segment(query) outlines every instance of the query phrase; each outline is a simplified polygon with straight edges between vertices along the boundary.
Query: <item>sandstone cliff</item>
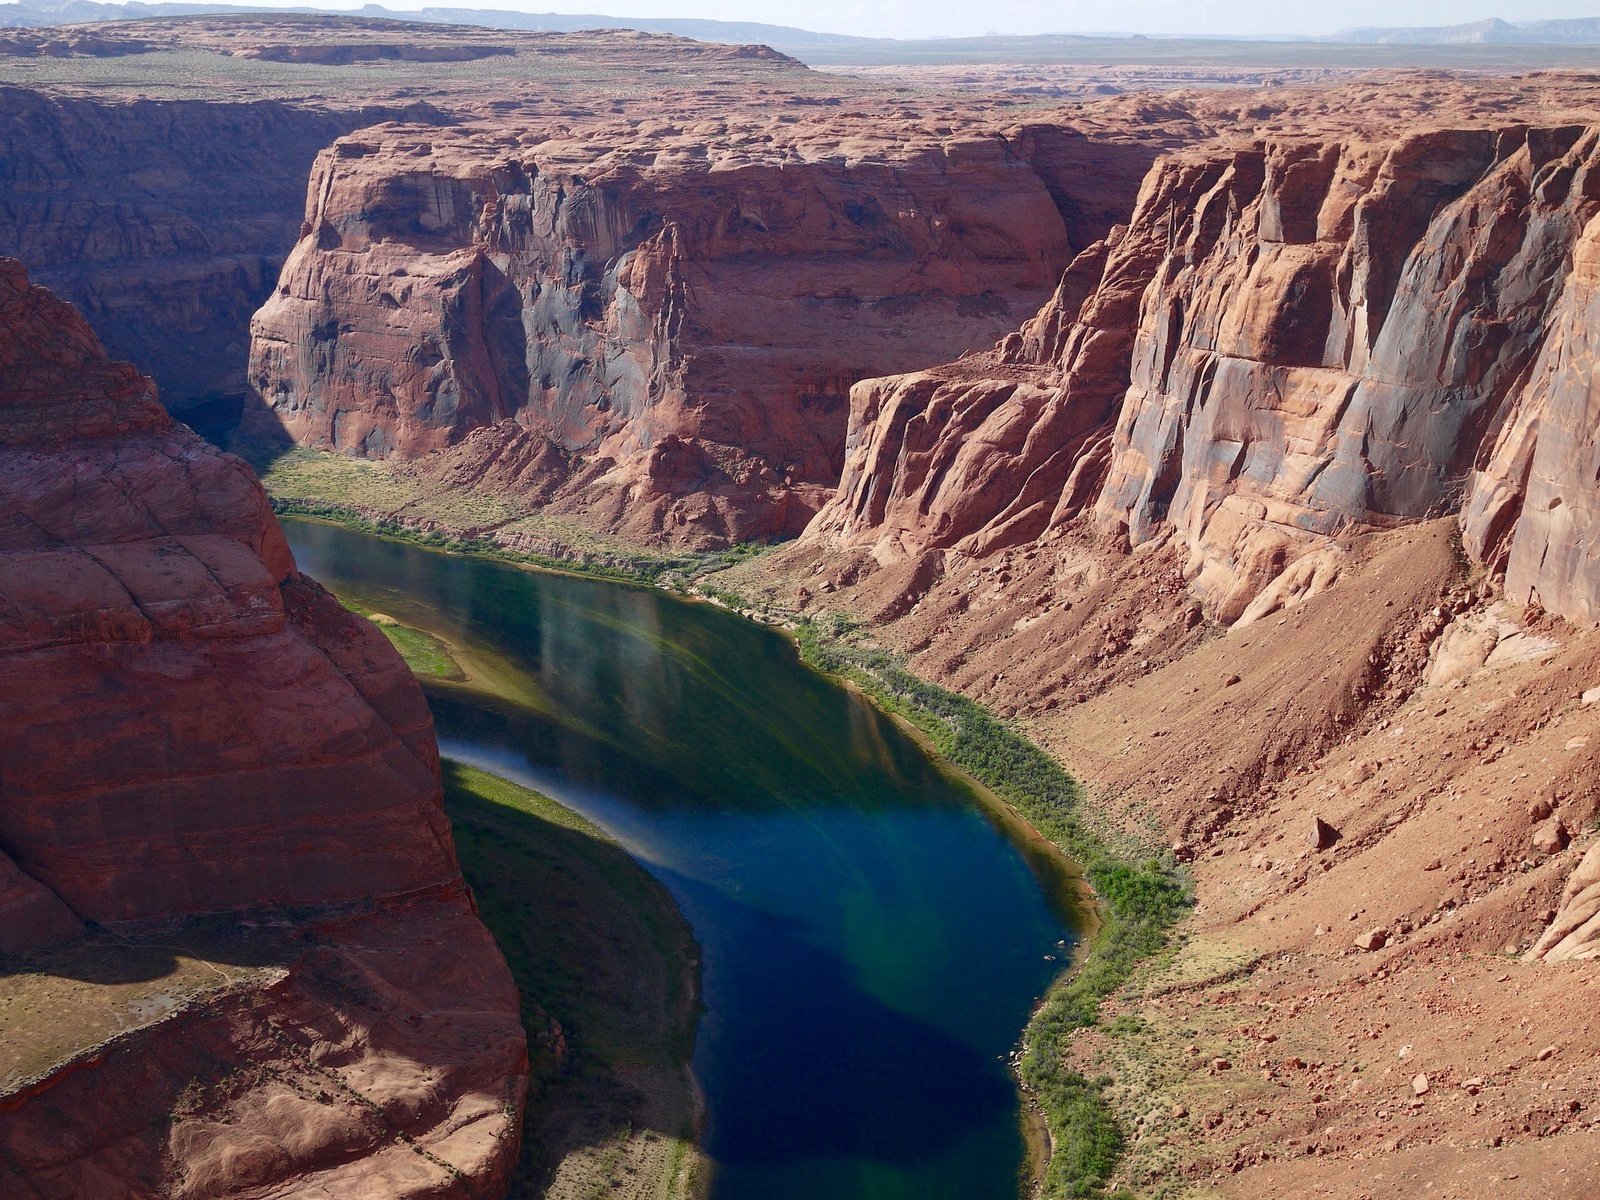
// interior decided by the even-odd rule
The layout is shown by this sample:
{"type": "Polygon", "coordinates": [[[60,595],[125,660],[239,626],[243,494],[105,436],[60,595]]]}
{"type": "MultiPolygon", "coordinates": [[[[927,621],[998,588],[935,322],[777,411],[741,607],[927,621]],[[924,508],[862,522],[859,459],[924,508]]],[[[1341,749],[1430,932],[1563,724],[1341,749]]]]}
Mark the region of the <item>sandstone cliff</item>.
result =
{"type": "MultiPolygon", "coordinates": [[[[61,971],[43,948],[97,927],[130,936],[204,914],[251,914],[246,926],[284,928],[269,976],[116,1019],[124,1033],[88,1057],[71,1045],[0,1093],[0,1190],[20,1196],[209,1195],[225,1179],[234,1195],[296,1194],[430,1196],[500,1185],[513,1157],[526,1060],[515,991],[502,958],[472,912],[443,817],[432,723],[417,684],[384,638],[299,572],[250,469],[171,421],[136,368],[109,360],[82,318],[0,258],[0,834],[0,951],[43,954],[4,972],[15,980],[61,971]]],[[[115,978],[121,942],[98,935],[99,953],[76,952],[74,976],[115,978]]],[[[83,1001],[88,1010],[119,1004],[110,993],[83,1001]]]]}
{"type": "Polygon", "coordinates": [[[316,153],[340,134],[377,120],[408,114],[414,120],[427,120],[432,110],[420,105],[365,111],[268,102],[234,103],[197,100],[106,102],[0,86],[0,251],[28,263],[37,279],[80,308],[110,352],[156,378],[166,404],[178,412],[224,396],[236,403],[244,395],[249,317],[269,291],[300,226],[304,178],[316,153]]]}
{"type": "MultiPolygon", "coordinates": [[[[254,319],[250,381],[296,441],[373,458],[412,458],[461,446],[472,431],[499,428],[491,443],[528,436],[547,442],[555,511],[579,511],[639,539],[720,540],[796,534],[832,487],[842,465],[846,391],[856,379],[988,344],[1040,301],[1073,248],[1098,236],[1125,202],[1148,151],[1095,142],[1058,127],[944,137],[906,124],[872,132],[821,119],[802,129],[749,114],[517,138],[496,129],[444,134],[395,127],[346,137],[317,159],[303,232],[273,296],[254,319]]],[[[435,464],[443,472],[486,454],[483,434],[435,464]]]]}
{"type": "Polygon", "coordinates": [[[1235,621],[1291,563],[1347,532],[1462,511],[1466,544],[1481,559],[1506,570],[1511,593],[1583,622],[1600,618],[1600,573],[1596,573],[1593,405],[1587,386],[1586,324],[1592,289],[1588,226],[1600,206],[1596,134],[1589,129],[1509,127],[1498,131],[1429,131],[1391,141],[1281,139],[1232,150],[1172,154],[1152,168],[1128,223],[1074,263],[1042,313],[985,360],[857,386],[841,491],[806,535],[825,544],[870,548],[882,562],[944,550],[979,556],[1036,539],[1084,512],[1135,546],[1175,535],[1186,549],[1189,586],[1223,622],[1235,621]]]}

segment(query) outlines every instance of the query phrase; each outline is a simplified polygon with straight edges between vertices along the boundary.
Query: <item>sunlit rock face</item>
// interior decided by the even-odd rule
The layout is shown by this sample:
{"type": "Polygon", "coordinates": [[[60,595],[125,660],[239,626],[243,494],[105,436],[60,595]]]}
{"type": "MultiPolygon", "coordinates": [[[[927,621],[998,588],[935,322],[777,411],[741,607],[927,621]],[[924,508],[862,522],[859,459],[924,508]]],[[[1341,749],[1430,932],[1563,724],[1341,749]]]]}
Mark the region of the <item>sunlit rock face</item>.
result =
{"type": "Polygon", "coordinates": [[[842,465],[848,389],[855,380],[985,346],[1040,304],[1076,247],[1099,236],[1130,199],[1149,152],[1095,143],[1062,128],[934,137],[924,129],[856,127],[745,114],[725,120],[520,137],[501,129],[447,133],[388,127],[343,138],[316,161],[303,235],[253,325],[250,382],[297,441],[365,457],[409,459],[443,451],[443,469],[462,469],[529,435],[557,449],[545,462],[554,507],[642,539],[699,542],[797,533],[832,489],[842,465]]]}
{"type": "Polygon", "coordinates": [[[1084,512],[1135,545],[1174,535],[1187,547],[1190,586],[1222,620],[1233,620],[1296,559],[1342,533],[1460,511],[1468,550],[1505,571],[1510,592],[1580,621],[1600,620],[1595,518],[1597,445],[1587,348],[1593,281],[1591,220],[1600,209],[1596,133],[1580,127],[1542,130],[1518,126],[1501,131],[1431,132],[1390,141],[1280,139],[1237,150],[1175,153],[1151,169],[1128,224],[1077,259],[1042,312],[986,358],[855,387],[843,483],[806,536],[871,549],[884,560],[949,549],[979,556],[1034,539],[1084,512]]]}

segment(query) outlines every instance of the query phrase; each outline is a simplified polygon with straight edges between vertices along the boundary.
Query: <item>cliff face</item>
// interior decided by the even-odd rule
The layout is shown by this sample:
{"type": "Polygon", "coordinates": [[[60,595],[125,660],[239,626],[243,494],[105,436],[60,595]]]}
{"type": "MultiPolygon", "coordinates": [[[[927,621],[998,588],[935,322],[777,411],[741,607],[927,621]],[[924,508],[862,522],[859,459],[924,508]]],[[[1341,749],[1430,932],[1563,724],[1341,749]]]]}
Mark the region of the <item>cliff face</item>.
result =
{"type": "Polygon", "coordinates": [[[303,182],[316,153],[341,133],[409,110],[420,121],[426,109],[327,111],[306,105],[144,100],[105,103],[0,86],[0,251],[30,264],[37,280],[80,308],[114,357],[132,361],[158,381],[165,402],[177,412],[218,396],[243,397],[250,315],[266,296],[297,234],[304,200],[303,182]]]}
{"type": "Polygon", "coordinates": [[[110,1195],[105,1179],[183,1194],[211,1194],[191,1178],[243,1155],[253,1165],[235,1175],[263,1193],[314,1171],[328,1174],[330,1195],[435,1195],[449,1173],[411,1163],[413,1138],[470,1178],[494,1185],[512,1159],[526,1062],[514,988],[498,952],[470,910],[443,815],[431,721],[418,686],[385,638],[298,571],[259,486],[243,461],[219,452],[170,420],[134,366],[110,362],[81,316],[28,281],[15,260],[0,259],[0,814],[0,951],[34,951],[100,925],[131,930],[216,912],[317,913],[325,932],[285,958],[272,986],[189,1011],[92,1061],[70,1061],[0,1100],[0,1179],[21,1196],[110,1195]],[[364,1078],[386,1081],[358,1135],[333,1100],[268,1111],[275,1095],[320,1072],[361,1094],[364,1078]],[[201,1076],[218,1059],[263,1070],[231,1088],[229,1116],[180,1103],[186,1063],[201,1076]],[[262,1126],[286,1118],[300,1130],[287,1151],[262,1148],[262,1126]],[[452,979],[461,992],[445,1003],[430,976],[452,979]],[[391,949],[415,925],[415,956],[391,949]]]}
{"type": "Polygon", "coordinates": [[[1507,567],[1510,590],[1578,620],[1596,619],[1593,404],[1586,386],[1586,317],[1592,294],[1588,225],[1600,206],[1595,133],[1580,127],[1542,130],[1518,126],[1497,132],[1429,132],[1387,143],[1282,139],[1232,151],[1171,155],[1151,170],[1128,225],[1074,263],[1044,311],[986,360],[857,386],[844,482],[807,537],[871,549],[884,561],[944,548],[979,555],[1028,542],[1084,511],[1136,546],[1175,534],[1186,548],[1189,585],[1223,621],[1234,621],[1291,562],[1342,532],[1462,510],[1466,543],[1481,558],[1507,567]]]}
{"type": "Polygon", "coordinates": [[[495,441],[528,435],[554,444],[554,504],[641,537],[744,538],[797,532],[831,488],[842,464],[846,393],[853,380],[987,344],[1044,296],[1074,242],[1098,236],[1145,156],[1135,149],[1095,146],[1068,131],[1022,129],[1007,137],[863,137],[858,146],[775,122],[751,126],[729,120],[534,139],[528,145],[499,132],[443,135],[394,128],[346,137],[319,158],[312,175],[304,234],[253,326],[250,381],[297,441],[364,456],[412,458],[443,449],[442,471],[485,453],[485,437],[456,452],[469,432],[501,426],[495,441]]]}
{"type": "MultiPolygon", "coordinates": [[[[1600,410],[1592,377],[1600,332],[1600,226],[1592,215],[1571,248],[1571,269],[1521,393],[1483,465],[1473,477],[1463,528],[1469,549],[1479,559],[1504,567],[1508,592],[1515,598],[1535,598],[1546,608],[1588,624],[1600,623],[1600,410]]],[[[1600,183],[1584,176],[1585,187],[1600,194],[1600,183]]]]}

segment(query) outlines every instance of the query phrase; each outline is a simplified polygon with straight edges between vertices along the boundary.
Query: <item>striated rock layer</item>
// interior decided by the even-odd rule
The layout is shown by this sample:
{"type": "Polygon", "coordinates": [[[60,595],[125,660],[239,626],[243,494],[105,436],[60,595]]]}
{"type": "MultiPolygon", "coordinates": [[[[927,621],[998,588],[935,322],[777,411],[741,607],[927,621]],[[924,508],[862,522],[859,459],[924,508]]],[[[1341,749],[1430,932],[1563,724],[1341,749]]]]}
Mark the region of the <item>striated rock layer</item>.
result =
{"type": "Polygon", "coordinates": [[[499,428],[493,442],[529,436],[550,443],[554,510],[584,512],[638,539],[736,539],[797,533],[831,489],[842,465],[846,394],[854,380],[989,343],[1044,297],[1073,248],[1099,236],[1126,203],[1149,152],[1046,127],[942,137],[908,126],[855,133],[823,122],[803,131],[749,113],[723,120],[545,136],[384,128],[346,137],[317,159],[302,238],[252,328],[251,383],[298,442],[374,458],[412,458],[443,450],[442,472],[485,456],[484,436],[458,451],[472,431],[499,428]]]}
{"type": "Polygon", "coordinates": [[[6,953],[36,949],[98,925],[134,929],[199,914],[325,912],[323,931],[265,990],[234,992],[0,1098],[0,1191],[21,1196],[212,1194],[219,1178],[263,1196],[315,1175],[325,1195],[445,1195],[471,1184],[497,1187],[513,1159],[527,1061],[514,988],[502,958],[471,910],[440,804],[437,749],[420,689],[386,639],[298,571],[250,469],[171,421],[134,367],[110,361],[83,320],[4,258],[0,263],[0,933],[6,953]],[[179,1098],[189,1073],[212,1073],[229,1098],[225,1112],[179,1098]],[[319,1072],[339,1077],[344,1101],[310,1098],[294,1079],[319,1072]]]}
{"type": "Polygon", "coordinates": [[[841,489],[806,534],[818,543],[869,549],[883,563],[947,551],[979,557],[1045,536],[1083,513],[1136,546],[1175,536],[1186,549],[1189,586],[1223,622],[1236,621],[1297,559],[1330,549],[1340,534],[1460,511],[1468,550],[1506,575],[1511,596],[1586,623],[1600,621],[1594,402],[1588,386],[1594,216],[1600,211],[1600,134],[1586,127],[1512,128],[1427,131],[1388,142],[1283,138],[1231,150],[1171,154],[1150,171],[1129,222],[1075,261],[1042,313],[985,359],[856,386],[841,489]]]}
{"type": "Polygon", "coordinates": [[[371,121],[400,117],[426,121],[432,110],[419,104],[339,111],[283,103],[131,100],[117,104],[0,86],[0,251],[30,264],[37,281],[78,305],[115,358],[131,360],[158,380],[165,402],[177,412],[224,397],[244,396],[249,316],[267,295],[299,228],[305,176],[316,153],[336,137],[371,121]]]}

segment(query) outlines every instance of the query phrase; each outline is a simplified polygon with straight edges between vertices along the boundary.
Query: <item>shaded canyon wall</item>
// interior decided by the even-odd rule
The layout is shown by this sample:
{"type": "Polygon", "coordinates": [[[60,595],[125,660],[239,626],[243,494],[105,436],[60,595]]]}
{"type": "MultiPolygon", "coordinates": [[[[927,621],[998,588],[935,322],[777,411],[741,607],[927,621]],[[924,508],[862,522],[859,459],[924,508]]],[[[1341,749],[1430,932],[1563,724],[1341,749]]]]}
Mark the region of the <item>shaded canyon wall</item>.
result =
{"type": "Polygon", "coordinates": [[[438,116],[423,105],[328,110],[306,103],[132,100],[113,102],[49,95],[0,85],[0,252],[27,263],[37,281],[80,308],[115,359],[131,361],[157,381],[164,403],[179,413],[224,398],[237,403],[245,393],[249,317],[269,293],[284,259],[296,241],[303,212],[305,179],[317,152],[353,128],[403,115],[418,121],[438,116]]]}

